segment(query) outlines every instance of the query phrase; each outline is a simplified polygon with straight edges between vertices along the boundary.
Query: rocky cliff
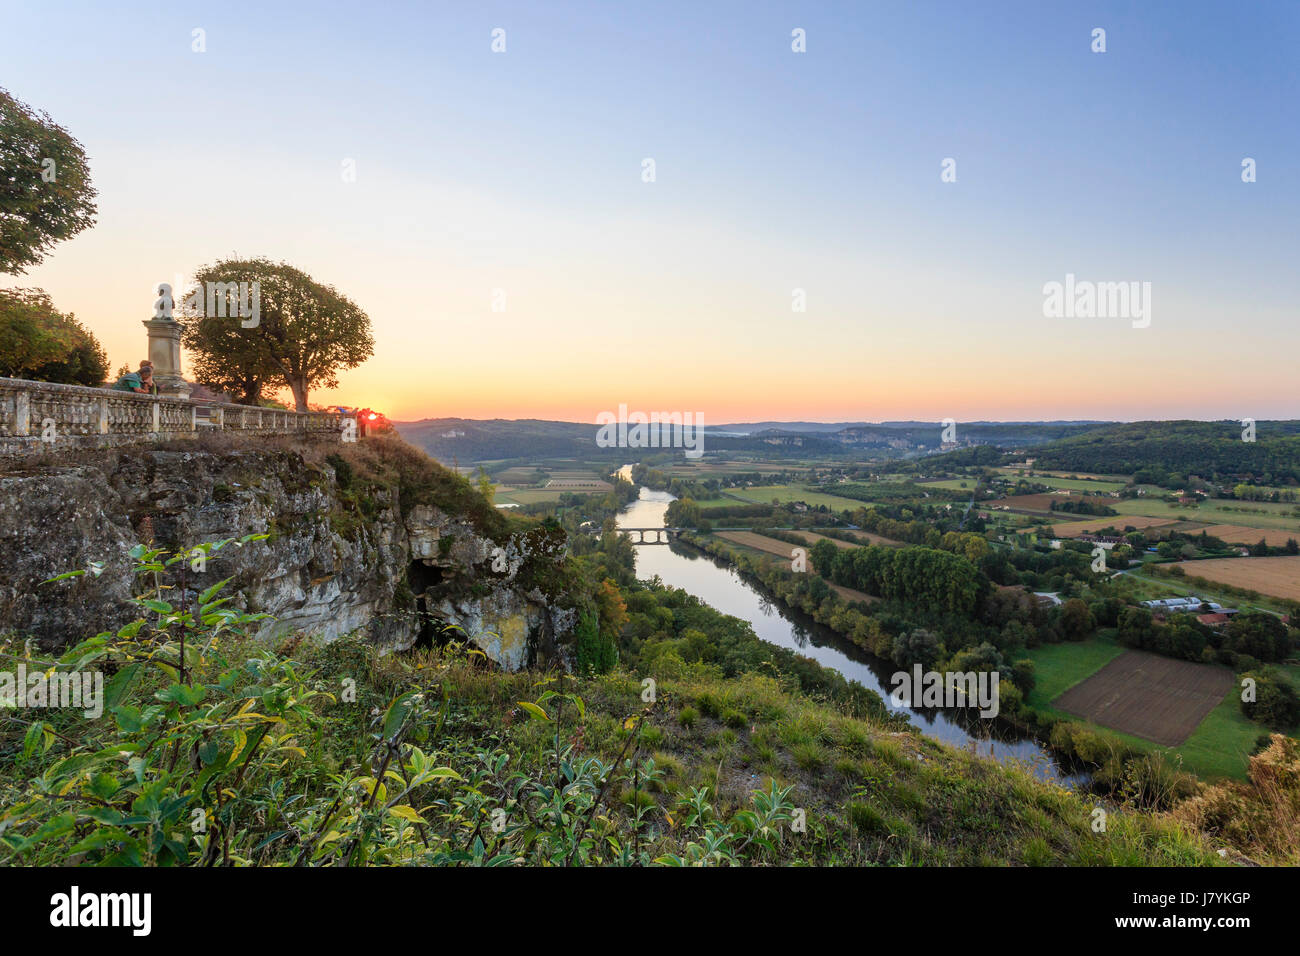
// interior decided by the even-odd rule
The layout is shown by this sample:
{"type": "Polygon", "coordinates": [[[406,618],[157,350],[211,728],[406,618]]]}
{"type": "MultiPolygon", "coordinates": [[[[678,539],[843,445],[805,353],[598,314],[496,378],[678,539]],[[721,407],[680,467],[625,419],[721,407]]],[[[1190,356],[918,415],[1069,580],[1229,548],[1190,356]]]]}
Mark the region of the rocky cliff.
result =
{"type": "Polygon", "coordinates": [[[576,618],[560,529],[509,523],[465,482],[395,438],[321,448],[255,439],[80,453],[69,457],[0,464],[0,631],[34,637],[44,646],[58,647],[133,620],[130,547],[142,541],[177,551],[201,543],[265,532],[269,540],[220,550],[193,584],[200,589],[227,577],[236,607],[271,615],[263,636],[299,631],[329,640],[359,630],[384,649],[400,649],[450,633],[471,641],[505,669],[568,663],[570,634],[576,618]],[[58,573],[89,568],[83,577],[42,585],[58,573]]]}

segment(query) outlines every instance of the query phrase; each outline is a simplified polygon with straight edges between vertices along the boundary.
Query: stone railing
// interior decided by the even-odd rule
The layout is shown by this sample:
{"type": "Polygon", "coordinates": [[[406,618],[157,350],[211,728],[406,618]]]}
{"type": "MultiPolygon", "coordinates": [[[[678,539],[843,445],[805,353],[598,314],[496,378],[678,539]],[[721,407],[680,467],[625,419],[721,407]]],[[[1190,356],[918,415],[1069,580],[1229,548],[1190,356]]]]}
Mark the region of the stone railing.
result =
{"type": "Polygon", "coordinates": [[[338,412],[295,412],[224,403],[171,398],[117,390],[0,378],[0,454],[13,455],[60,447],[132,444],[191,437],[211,429],[253,435],[301,435],[326,440],[356,439],[356,419],[338,412]]]}

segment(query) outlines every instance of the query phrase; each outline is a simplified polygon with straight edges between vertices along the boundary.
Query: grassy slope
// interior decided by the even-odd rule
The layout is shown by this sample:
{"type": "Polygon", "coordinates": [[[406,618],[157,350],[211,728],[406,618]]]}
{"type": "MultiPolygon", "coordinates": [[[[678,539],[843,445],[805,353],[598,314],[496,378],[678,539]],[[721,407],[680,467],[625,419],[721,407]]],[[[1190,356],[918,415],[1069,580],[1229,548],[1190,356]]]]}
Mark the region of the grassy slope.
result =
{"type": "MultiPolygon", "coordinates": [[[[651,756],[665,777],[638,796],[622,782],[612,785],[601,817],[627,821],[634,803],[646,809],[641,837],[655,855],[678,852],[699,833],[681,831],[677,802],[695,787],[708,787],[710,801],[723,818],[748,805],[750,794],[774,781],[807,816],[806,833],[783,828],[777,846],[749,862],[770,865],[1210,865],[1222,862],[1202,835],[1167,818],[1113,809],[1105,833],[1091,830],[1095,801],[1039,780],[1026,769],[1006,767],[884,724],[857,718],[779,686],[775,678],[750,674],[727,680],[708,667],[676,664],[675,673],[660,674],[657,703],[643,726],[639,759],[651,756]]],[[[294,638],[281,647],[308,683],[336,691],[343,679],[355,680],[355,704],[315,699],[313,730],[298,737],[303,752],[263,759],[245,783],[244,797],[256,801],[276,777],[305,800],[329,802],[335,774],[357,769],[372,746],[373,713],[412,688],[450,704],[442,733],[435,736],[432,716],[411,734],[432,760],[469,778],[482,768],[479,749],[509,754],[508,767],[545,782],[554,775],[554,725],[530,719],[518,702],[536,700],[544,687],[582,696],[586,715],[579,723],[572,705],[562,713],[560,736],[564,746],[581,739],[581,754],[614,763],[627,740],[626,718],[645,708],[640,677],[623,673],[557,682],[537,672],[503,673],[451,651],[434,650],[381,657],[360,641],[344,639],[322,647],[294,638]]],[[[0,731],[0,795],[63,757],[61,744],[42,758],[17,758],[26,729],[19,722],[0,731]]],[[[197,683],[212,684],[219,671],[249,656],[269,653],[250,641],[223,641],[219,657],[198,666],[197,683]]],[[[428,822],[430,842],[464,842],[464,832],[445,829],[435,798],[447,791],[439,784],[416,800],[428,822]]],[[[283,839],[260,846],[248,863],[291,863],[298,843],[283,839]]],[[[88,729],[73,710],[44,712],[66,739],[76,739],[88,729]]],[[[152,672],[132,685],[125,702],[139,707],[151,702],[161,680],[152,672]]],[[[236,667],[238,687],[269,670],[265,662],[256,672],[236,667]]],[[[496,787],[484,786],[485,815],[500,803],[496,787]]],[[[56,846],[45,860],[66,860],[56,846]]],[[[242,826],[253,805],[238,810],[242,826]]]]}
{"type": "MultiPolygon", "coordinates": [[[[674,841],[662,810],[691,786],[708,786],[721,807],[741,807],[750,792],[772,780],[795,787],[793,800],[808,812],[808,834],[790,840],[786,862],[924,864],[1205,864],[1219,861],[1197,840],[1161,821],[1138,814],[1113,814],[1106,834],[1092,833],[1090,821],[1095,802],[1037,780],[1027,771],[1004,767],[910,733],[901,733],[844,715],[827,706],[781,690],[772,679],[750,675],[729,682],[700,670],[659,682],[660,703],[648,738],[658,765],[669,771],[651,816],[666,847],[674,841]]],[[[584,741],[588,749],[612,759],[622,742],[621,719],[641,708],[639,681],[624,674],[581,681],[576,689],[588,705],[584,741]]],[[[448,683],[453,697],[468,703],[487,726],[500,726],[515,702],[534,696],[536,675],[461,670],[448,683]]],[[[535,761],[548,745],[550,728],[527,721],[508,730],[523,759],[535,761]]]]}

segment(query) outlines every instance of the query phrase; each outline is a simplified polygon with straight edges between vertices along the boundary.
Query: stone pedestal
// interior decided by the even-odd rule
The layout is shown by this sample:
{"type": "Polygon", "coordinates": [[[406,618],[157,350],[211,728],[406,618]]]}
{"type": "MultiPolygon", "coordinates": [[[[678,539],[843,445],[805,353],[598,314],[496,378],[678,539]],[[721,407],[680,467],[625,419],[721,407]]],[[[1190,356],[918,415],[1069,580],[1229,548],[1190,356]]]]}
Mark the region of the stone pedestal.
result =
{"type": "Polygon", "coordinates": [[[158,386],[160,395],[169,397],[189,398],[191,386],[180,375],[180,346],[184,325],[172,319],[155,319],[142,321],[148,332],[149,345],[147,354],[154,367],[154,381],[158,386]]]}

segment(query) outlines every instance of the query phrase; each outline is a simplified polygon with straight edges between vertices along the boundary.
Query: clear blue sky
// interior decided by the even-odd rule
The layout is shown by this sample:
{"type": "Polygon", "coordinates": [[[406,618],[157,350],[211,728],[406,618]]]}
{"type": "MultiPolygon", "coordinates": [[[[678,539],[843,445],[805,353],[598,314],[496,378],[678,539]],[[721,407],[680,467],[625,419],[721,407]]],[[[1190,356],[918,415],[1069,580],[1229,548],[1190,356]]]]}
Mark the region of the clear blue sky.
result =
{"type": "Polygon", "coordinates": [[[697,410],[720,419],[1300,417],[1294,367],[1300,338],[1300,3],[577,3],[114,3],[7,4],[0,43],[0,86],[50,113],[85,144],[101,196],[100,224],[20,281],[42,285],[101,334],[116,364],[137,358],[150,284],[233,252],[285,258],[355,297],[376,322],[377,355],[345,378],[336,400],[382,404],[399,417],[450,414],[588,419],[616,406],[697,410]],[[1152,282],[1152,327],[1111,319],[1044,319],[1041,286],[1070,272],[1088,280],[1152,282]],[[656,366],[644,379],[607,366],[609,351],[656,366]],[[790,313],[791,288],[807,289],[808,313],[790,313]],[[957,159],[957,183],[939,181],[944,157],[957,159]],[[1241,183],[1240,162],[1257,160],[1258,183],[1241,183]],[[493,288],[509,292],[507,312],[489,311],[493,288]],[[1090,51],[1092,28],[1106,29],[1107,53],[1090,51]],[[657,182],[640,182],[642,158],[655,158],[657,182]],[[506,54],[489,50],[494,27],[506,29],[506,54]],[[807,31],[807,53],[790,51],[794,27],[807,31]],[[356,160],[357,182],[340,182],[342,159],[356,160]],[[191,52],[193,28],[206,30],[206,53],[191,52]]]}

